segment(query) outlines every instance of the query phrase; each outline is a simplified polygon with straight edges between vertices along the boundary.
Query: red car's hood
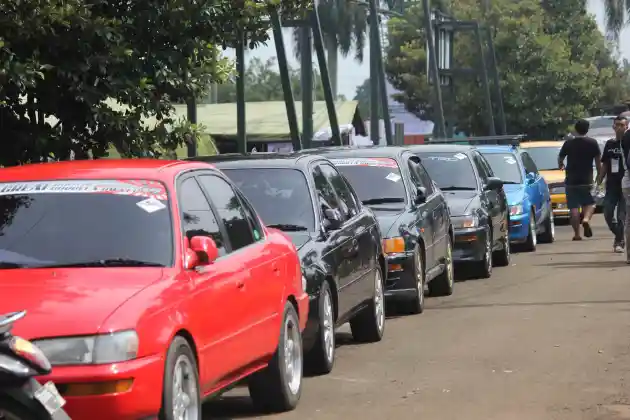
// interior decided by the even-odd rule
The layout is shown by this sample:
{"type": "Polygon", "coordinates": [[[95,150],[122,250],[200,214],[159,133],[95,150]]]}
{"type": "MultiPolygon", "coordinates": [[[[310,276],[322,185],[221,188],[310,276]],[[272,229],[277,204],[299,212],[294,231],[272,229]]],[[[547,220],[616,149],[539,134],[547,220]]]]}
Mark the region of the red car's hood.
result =
{"type": "Polygon", "coordinates": [[[95,334],[107,318],[111,314],[127,300],[144,288],[163,277],[163,268],[65,268],[61,269],[0,269],[0,313],[27,310],[27,316],[17,322],[13,331],[17,335],[30,339],[48,337],[95,334]]]}

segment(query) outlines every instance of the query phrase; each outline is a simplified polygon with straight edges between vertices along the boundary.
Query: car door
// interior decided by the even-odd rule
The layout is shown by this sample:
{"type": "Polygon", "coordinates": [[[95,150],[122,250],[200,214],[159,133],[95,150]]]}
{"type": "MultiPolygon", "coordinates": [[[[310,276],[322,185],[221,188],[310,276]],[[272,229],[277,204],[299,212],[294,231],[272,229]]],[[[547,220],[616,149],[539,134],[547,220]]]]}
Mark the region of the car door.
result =
{"type": "Polygon", "coordinates": [[[418,166],[419,158],[415,157],[405,156],[404,158],[412,185],[412,196],[414,197],[418,188],[424,188],[426,200],[424,203],[414,206],[414,210],[416,214],[416,228],[423,232],[426,243],[426,248],[425,252],[426,256],[427,271],[436,267],[439,263],[440,254],[436,247],[439,240],[436,229],[436,219],[438,208],[438,203],[436,199],[435,194],[431,194],[430,186],[425,185],[421,179],[418,170],[418,166]]]}
{"type": "Polygon", "coordinates": [[[367,212],[361,211],[358,198],[345,179],[331,164],[323,163],[319,165],[324,175],[332,186],[343,208],[346,212],[347,230],[353,234],[352,243],[354,248],[353,252],[358,253],[357,271],[354,275],[355,280],[351,287],[353,295],[357,295],[357,304],[372,297],[374,289],[373,276],[377,261],[376,252],[376,247],[372,240],[371,230],[374,226],[374,220],[367,212]]]}
{"type": "Polygon", "coordinates": [[[277,325],[278,310],[284,291],[287,268],[283,265],[284,255],[274,251],[271,244],[266,241],[263,230],[248,203],[238,191],[227,181],[216,175],[204,174],[198,176],[199,181],[225,228],[232,252],[231,256],[237,270],[241,270],[249,274],[241,286],[241,308],[243,312],[238,314],[245,324],[240,341],[249,351],[240,350],[249,357],[244,363],[250,363],[262,357],[266,351],[273,350],[277,339],[277,325]]]}
{"type": "Polygon", "coordinates": [[[214,263],[202,266],[194,271],[190,271],[189,294],[190,301],[192,332],[198,345],[199,355],[200,382],[203,388],[207,390],[242,367],[242,341],[238,334],[247,326],[246,309],[246,301],[243,296],[242,286],[249,278],[249,272],[245,270],[237,270],[239,263],[233,258],[225,227],[211,206],[196,179],[191,176],[178,180],[177,191],[182,231],[188,240],[195,236],[207,236],[212,238],[216,244],[219,252],[219,257],[214,263]]]}
{"type": "Polygon", "coordinates": [[[533,173],[534,175],[534,179],[532,183],[527,183],[527,192],[532,201],[532,203],[535,207],[535,215],[537,223],[539,225],[542,221],[546,205],[544,198],[544,192],[546,185],[542,177],[539,173],[537,167],[532,159],[527,152],[523,151],[521,155],[526,174],[533,173]]]}
{"type": "Polygon", "coordinates": [[[338,291],[339,311],[340,317],[353,308],[360,297],[351,286],[357,280],[360,269],[360,260],[358,244],[351,226],[347,224],[343,209],[338,197],[319,165],[315,164],[311,169],[315,190],[320,219],[325,230],[326,239],[330,250],[326,256],[328,264],[332,266],[336,273],[338,291]],[[342,218],[342,224],[340,229],[333,230],[325,228],[326,220],[324,213],[325,209],[337,210],[342,218]]]}
{"type": "Polygon", "coordinates": [[[418,159],[416,168],[422,182],[431,198],[435,208],[433,212],[434,228],[436,239],[436,252],[439,254],[437,258],[439,263],[442,263],[447,254],[448,241],[447,241],[449,222],[450,221],[448,206],[446,202],[435,186],[427,171],[426,170],[418,159]]]}
{"type": "Polygon", "coordinates": [[[471,155],[476,169],[480,177],[483,191],[481,193],[487,203],[487,209],[491,220],[490,222],[494,232],[499,232],[501,229],[502,217],[502,213],[501,192],[494,190],[487,190],[484,188],[488,181],[488,178],[493,175],[484,165],[482,161],[482,156],[474,150],[471,155]]]}

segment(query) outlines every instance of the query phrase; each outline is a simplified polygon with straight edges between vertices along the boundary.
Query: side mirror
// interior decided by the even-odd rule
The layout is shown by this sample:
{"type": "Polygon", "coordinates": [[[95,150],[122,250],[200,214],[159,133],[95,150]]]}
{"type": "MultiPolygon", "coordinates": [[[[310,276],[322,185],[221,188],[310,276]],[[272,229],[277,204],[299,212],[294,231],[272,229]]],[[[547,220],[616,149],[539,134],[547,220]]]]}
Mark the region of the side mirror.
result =
{"type": "Polygon", "coordinates": [[[494,177],[489,177],[487,182],[485,186],[485,190],[500,190],[503,186],[503,182],[501,179],[494,177]]]}
{"type": "Polygon", "coordinates": [[[421,204],[426,202],[426,188],[422,187],[418,187],[416,190],[416,193],[415,204],[421,204]]]}
{"type": "Polygon", "coordinates": [[[212,238],[204,236],[194,236],[190,241],[190,247],[185,250],[185,265],[187,269],[191,269],[197,266],[213,263],[218,257],[218,247],[212,238]]]}
{"type": "Polygon", "coordinates": [[[528,172],[526,176],[527,181],[529,184],[533,184],[535,182],[536,178],[536,177],[535,173],[531,172],[528,172]]]}
{"type": "Polygon", "coordinates": [[[328,230],[337,230],[341,228],[342,223],[342,219],[341,215],[339,211],[335,209],[325,209],[324,212],[325,221],[327,222],[325,228],[328,230]]]}

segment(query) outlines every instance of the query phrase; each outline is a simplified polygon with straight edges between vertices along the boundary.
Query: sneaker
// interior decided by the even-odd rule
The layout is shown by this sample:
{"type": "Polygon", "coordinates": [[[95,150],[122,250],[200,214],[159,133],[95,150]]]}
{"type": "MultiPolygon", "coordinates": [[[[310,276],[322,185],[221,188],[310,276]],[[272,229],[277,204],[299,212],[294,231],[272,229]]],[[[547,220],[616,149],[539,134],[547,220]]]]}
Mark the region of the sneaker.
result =
{"type": "Polygon", "coordinates": [[[620,245],[615,245],[614,248],[614,253],[622,253],[626,250],[623,249],[625,248],[620,245]]]}

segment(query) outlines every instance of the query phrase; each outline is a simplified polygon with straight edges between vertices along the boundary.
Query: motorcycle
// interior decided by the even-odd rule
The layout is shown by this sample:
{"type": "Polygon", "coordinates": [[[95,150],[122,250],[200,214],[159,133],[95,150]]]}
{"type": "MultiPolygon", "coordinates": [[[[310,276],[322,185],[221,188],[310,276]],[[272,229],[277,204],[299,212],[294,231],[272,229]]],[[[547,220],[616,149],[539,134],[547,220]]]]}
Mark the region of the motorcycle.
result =
{"type": "Polygon", "coordinates": [[[26,316],[26,311],[0,315],[0,420],[71,420],[63,408],[65,401],[51,381],[43,385],[33,377],[48,374],[52,371],[51,364],[41,350],[29,341],[12,335],[11,331],[14,323],[26,316]]]}

